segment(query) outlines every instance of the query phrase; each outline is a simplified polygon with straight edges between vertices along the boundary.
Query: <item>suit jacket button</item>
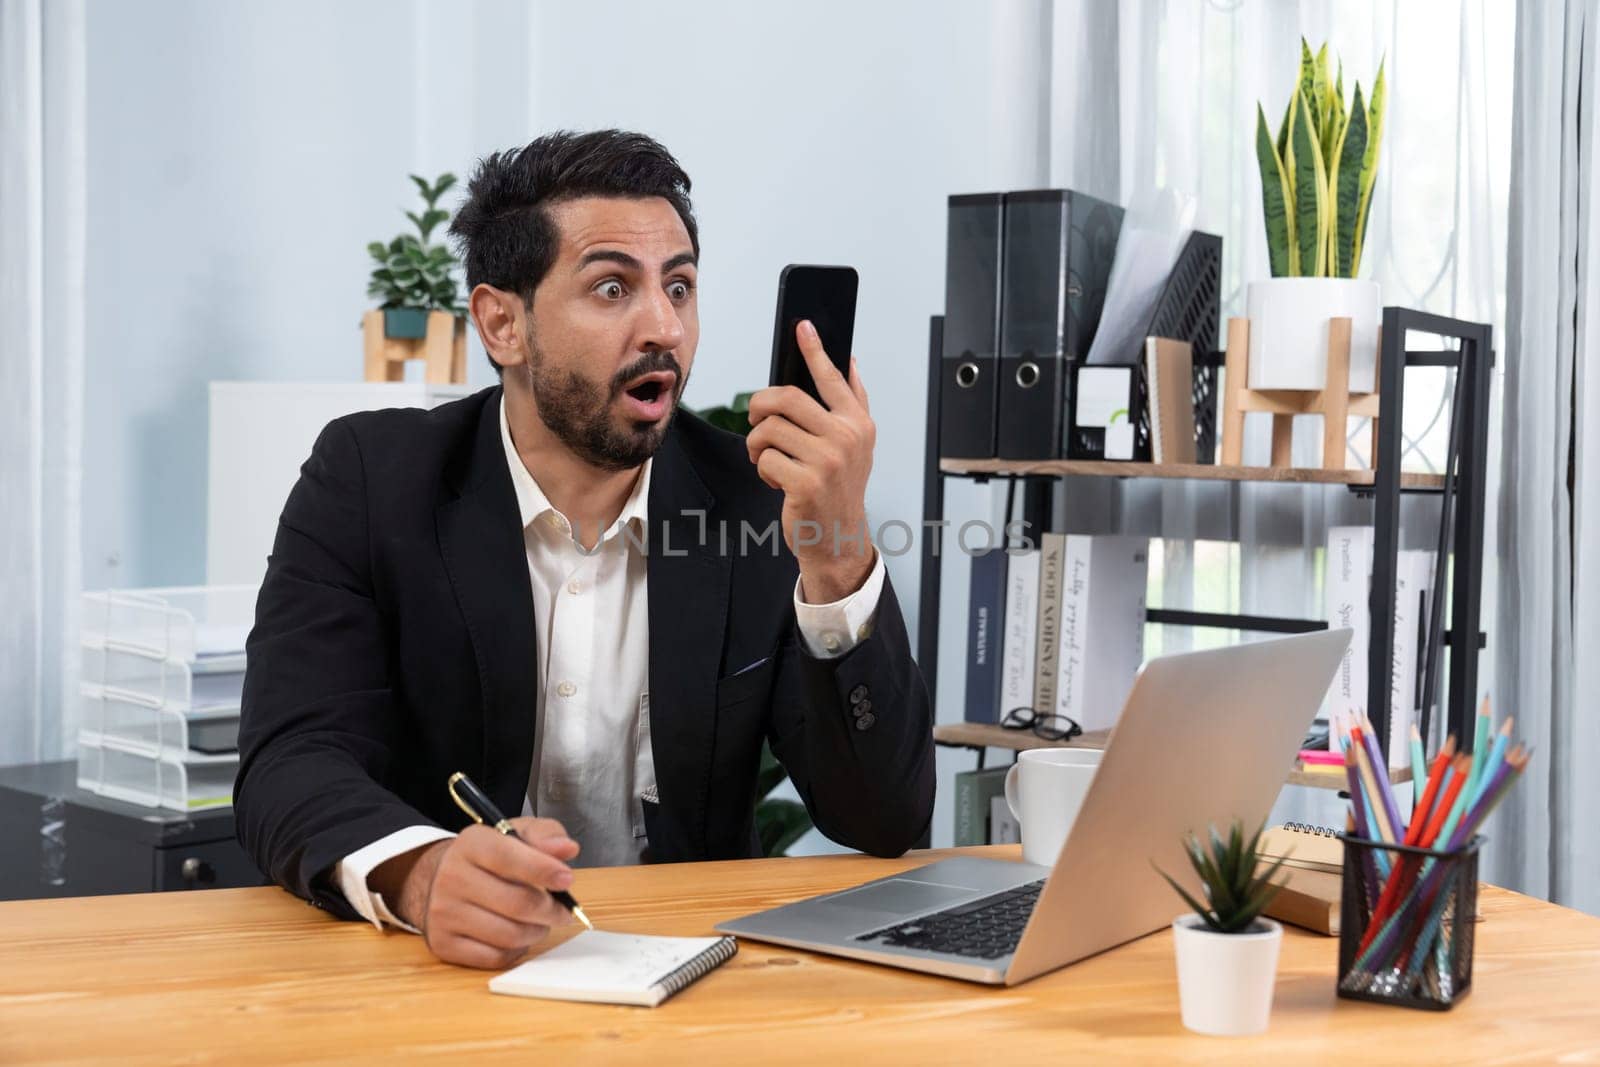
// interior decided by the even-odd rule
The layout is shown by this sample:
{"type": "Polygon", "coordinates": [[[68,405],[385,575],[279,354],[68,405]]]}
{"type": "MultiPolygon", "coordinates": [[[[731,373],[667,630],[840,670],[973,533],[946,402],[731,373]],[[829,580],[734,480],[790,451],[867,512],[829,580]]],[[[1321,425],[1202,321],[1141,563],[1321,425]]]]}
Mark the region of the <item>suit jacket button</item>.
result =
{"type": "Polygon", "coordinates": [[[858,704],[869,695],[868,687],[864,684],[858,684],[849,692],[849,699],[851,703],[858,704]]]}
{"type": "Polygon", "coordinates": [[[868,712],[858,716],[855,722],[855,726],[858,731],[865,731],[870,729],[876,721],[876,717],[872,713],[868,712]]]}
{"type": "Polygon", "coordinates": [[[864,699],[852,707],[852,713],[858,716],[871,712],[873,708],[872,700],[868,699],[864,699]]]}

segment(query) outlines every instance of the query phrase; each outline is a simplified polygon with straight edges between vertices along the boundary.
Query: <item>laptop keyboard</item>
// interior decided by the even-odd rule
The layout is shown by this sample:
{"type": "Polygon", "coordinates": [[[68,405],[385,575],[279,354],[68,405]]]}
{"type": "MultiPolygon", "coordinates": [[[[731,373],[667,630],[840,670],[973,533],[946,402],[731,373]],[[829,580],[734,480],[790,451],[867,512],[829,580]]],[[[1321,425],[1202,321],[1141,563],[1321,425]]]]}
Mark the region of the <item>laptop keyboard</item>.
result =
{"type": "Polygon", "coordinates": [[[855,937],[856,941],[879,942],[885,945],[985,959],[995,959],[1014,953],[1045,883],[1040,880],[1022,886],[855,937]]]}

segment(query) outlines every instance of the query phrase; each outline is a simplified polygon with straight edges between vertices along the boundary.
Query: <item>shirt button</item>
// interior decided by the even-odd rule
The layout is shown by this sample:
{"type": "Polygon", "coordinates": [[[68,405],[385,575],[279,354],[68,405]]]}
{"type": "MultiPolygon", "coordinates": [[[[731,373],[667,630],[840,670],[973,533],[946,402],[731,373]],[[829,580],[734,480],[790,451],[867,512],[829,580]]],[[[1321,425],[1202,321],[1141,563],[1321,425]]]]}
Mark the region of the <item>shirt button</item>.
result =
{"type": "Polygon", "coordinates": [[[858,641],[866,641],[870,634],[870,626],[864,623],[856,630],[856,636],[858,641]]]}
{"type": "Polygon", "coordinates": [[[577,689],[576,685],[569,681],[561,681],[557,687],[558,694],[563,697],[570,697],[574,695],[577,689]]]}
{"type": "Polygon", "coordinates": [[[567,590],[569,594],[576,595],[580,594],[582,590],[582,584],[578,579],[574,578],[567,583],[567,590]]]}
{"type": "Polygon", "coordinates": [[[836,652],[840,646],[840,639],[838,635],[833,633],[828,633],[823,635],[822,642],[824,649],[829,652],[836,652]]]}
{"type": "Polygon", "coordinates": [[[553,511],[548,511],[545,515],[546,524],[552,527],[560,527],[563,521],[560,515],[553,511]]]}

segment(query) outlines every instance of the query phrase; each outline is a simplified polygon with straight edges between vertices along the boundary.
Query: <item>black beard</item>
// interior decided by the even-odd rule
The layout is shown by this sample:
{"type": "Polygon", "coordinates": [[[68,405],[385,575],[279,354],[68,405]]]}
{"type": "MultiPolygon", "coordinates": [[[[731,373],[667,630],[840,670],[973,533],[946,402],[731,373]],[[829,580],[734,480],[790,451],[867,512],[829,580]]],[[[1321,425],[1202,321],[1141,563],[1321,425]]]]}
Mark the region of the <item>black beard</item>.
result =
{"type": "Polygon", "coordinates": [[[529,381],[539,415],[546,427],[573,453],[590,465],[605,471],[621,471],[638,467],[657,452],[675,415],[685,381],[674,354],[663,351],[648,352],[616,374],[605,391],[576,372],[552,369],[535,341],[530,340],[528,359],[529,381]],[[623,390],[623,386],[640,375],[665,370],[673,372],[672,405],[667,418],[659,423],[636,423],[624,430],[614,426],[609,405],[623,390]]]}

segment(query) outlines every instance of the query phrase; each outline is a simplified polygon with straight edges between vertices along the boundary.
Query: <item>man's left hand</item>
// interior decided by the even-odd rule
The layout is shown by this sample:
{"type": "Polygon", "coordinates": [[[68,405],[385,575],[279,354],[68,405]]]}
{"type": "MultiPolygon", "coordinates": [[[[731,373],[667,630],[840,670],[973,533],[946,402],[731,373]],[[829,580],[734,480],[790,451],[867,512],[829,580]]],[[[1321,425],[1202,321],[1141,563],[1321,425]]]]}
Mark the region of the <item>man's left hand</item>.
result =
{"type": "Polygon", "coordinates": [[[769,387],[752,395],[748,415],[753,428],[747,439],[747,449],[763,482],[785,493],[782,515],[783,537],[800,564],[802,598],[809,603],[831,603],[858,591],[872,570],[876,555],[868,534],[864,498],[875,442],[875,426],[870,416],[867,396],[852,357],[848,381],[831,361],[811,323],[803,320],[796,328],[798,343],[824,403],[795,386],[769,387]]]}

